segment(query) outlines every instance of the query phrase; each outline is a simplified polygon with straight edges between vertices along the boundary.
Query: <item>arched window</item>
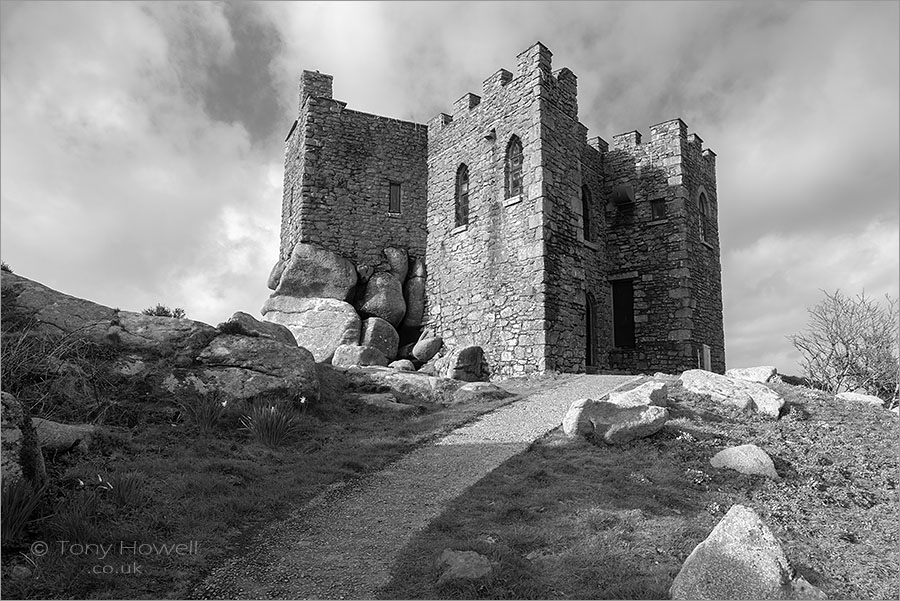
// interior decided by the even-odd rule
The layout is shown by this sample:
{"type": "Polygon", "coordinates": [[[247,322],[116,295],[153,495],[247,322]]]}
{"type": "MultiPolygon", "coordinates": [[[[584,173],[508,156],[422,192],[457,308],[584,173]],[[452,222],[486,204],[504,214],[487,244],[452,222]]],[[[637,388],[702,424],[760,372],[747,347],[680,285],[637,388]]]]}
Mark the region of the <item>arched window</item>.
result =
{"type": "Polygon", "coordinates": [[[595,304],[592,296],[588,292],[585,296],[585,363],[586,367],[596,365],[595,324],[595,304]]]}
{"type": "Polygon", "coordinates": [[[455,193],[455,226],[458,227],[468,223],[469,213],[469,175],[467,165],[461,164],[457,171],[455,193]]]}
{"type": "Polygon", "coordinates": [[[583,235],[585,241],[592,241],[591,228],[591,196],[590,191],[587,185],[583,185],[581,191],[582,214],[583,218],[583,235]]]}
{"type": "Polygon", "coordinates": [[[506,152],[505,166],[506,198],[510,198],[521,194],[522,190],[522,173],[523,151],[521,142],[517,136],[513,135],[508,144],[506,152]]]}
{"type": "Polygon", "coordinates": [[[709,203],[705,191],[701,191],[698,201],[699,205],[699,220],[701,240],[709,242],[709,203]]]}

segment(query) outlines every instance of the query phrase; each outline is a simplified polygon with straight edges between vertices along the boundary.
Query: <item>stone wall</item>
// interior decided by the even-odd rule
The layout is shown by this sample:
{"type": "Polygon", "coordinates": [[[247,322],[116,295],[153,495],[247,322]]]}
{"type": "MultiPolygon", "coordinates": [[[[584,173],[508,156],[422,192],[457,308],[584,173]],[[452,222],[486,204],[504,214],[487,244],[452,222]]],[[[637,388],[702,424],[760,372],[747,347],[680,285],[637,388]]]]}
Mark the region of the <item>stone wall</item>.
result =
{"type": "Polygon", "coordinates": [[[587,128],[578,121],[577,106],[577,83],[575,75],[567,69],[561,69],[543,81],[542,107],[544,188],[547,200],[546,223],[547,337],[548,368],[563,372],[584,371],[589,367],[606,367],[610,336],[608,288],[605,281],[607,270],[606,250],[602,243],[605,227],[602,210],[603,191],[602,156],[598,149],[587,144],[587,128]],[[593,304],[592,360],[588,366],[587,313],[593,304]],[[584,187],[588,190],[588,232],[585,238],[585,203],[581,202],[584,187]]]}
{"type": "Polygon", "coordinates": [[[424,332],[442,336],[450,348],[480,344],[495,375],[513,375],[550,370],[569,372],[593,368],[638,371],[675,371],[697,367],[705,344],[709,346],[714,371],[724,371],[724,344],[714,156],[679,118],[652,126],[646,143],[637,131],[615,136],[612,148],[600,138],[587,139],[587,129],[578,121],[577,78],[568,68],[551,72],[551,52],[539,42],[518,56],[516,74],[501,69],[484,81],[482,95],[466,94],[454,103],[452,114],[441,114],[426,126],[352,111],[332,97],[331,76],[304,70],[300,88],[300,114],[286,140],[281,258],[286,260],[297,241],[312,243],[342,255],[359,265],[380,263],[382,247],[407,248],[411,256],[425,256],[428,265],[424,332]],[[615,346],[612,283],[629,279],[633,285],[635,348],[615,346]],[[515,134],[523,145],[522,193],[507,199],[504,165],[509,141],[515,134]],[[466,164],[469,175],[469,220],[458,228],[455,219],[457,169],[466,164]],[[401,183],[401,212],[394,215],[388,210],[390,182],[401,183]],[[701,240],[699,197],[702,192],[709,201],[708,236],[701,240]],[[593,301],[592,347],[588,349],[587,300],[593,301]],[[666,209],[664,215],[653,216],[653,206],[666,209]],[[582,203],[583,189],[589,190],[590,202],[582,203]],[[585,237],[585,206],[590,227],[585,237]]]}
{"type": "Polygon", "coordinates": [[[301,80],[301,114],[286,143],[285,180],[282,216],[281,258],[286,260],[297,241],[315,244],[344,256],[357,264],[377,264],[381,259],[381,249],[392,246],[407,249],[413,256],[423,256],[425,248],[427,126],[348,110],[345,103],[331,98],[331,76],[305,71],[301,80]],[[400,212],[389,211],[390,187],[391,183],[400,184],[400,212]]]}
{"type": "Polygon", "coordinates": [[[545,200],[543,193],[541,158],[540,89],[541,75],[550,69],[546,49],[538,44],[519,55],[517,75],[502,69],[484,81],[482,97],[468,93],[455,103],[452,115],[440,115],[429,123],[428,236],[426,259],[429,270],[426,293],[426,328],[442,336],[451,348],[472,344],[483,345],[487,362],[495,374],[509,375],[546,370],[545,346],[545,314],[543,217],[545,200]],[[511,136],[519,136],[523,146],[523,192],[519,195],[505,199],[505,155],[511,136]],[[469,169],[469,219],[466,225],[455,227],[456,172],[463,163],[469,169]]]}
{"type": "MultiPolygon", "coordinates": [[[[724,341],[721,323],[721,290],[717,235],[713,246],[701,243],[696,202],[697,186],[704,183],[711,202],[715,197],[714,165],[701,156],[699,137],[687,135],[687,127],[679,118],[650,127],[651,140],[643,144],[639,132],[631,132],[614,137],[614,149],[607,154],[606,189],[611,199],[606,208],[607,231],[606,246],[611,265],[609,280],[631,279],[634,287],[635,348],[631,349],[613,348],[610,352],[610,367],[623,369],[675,371],[697,367],[698,351],[704,343],[711,347],[713,370],[724,371],[724,341]],[[665,202],[666,217],[653,219],[652,201],[665,202]]],[[[713,231],[717,231],[714,211],[710,218],[713,231]]]]}

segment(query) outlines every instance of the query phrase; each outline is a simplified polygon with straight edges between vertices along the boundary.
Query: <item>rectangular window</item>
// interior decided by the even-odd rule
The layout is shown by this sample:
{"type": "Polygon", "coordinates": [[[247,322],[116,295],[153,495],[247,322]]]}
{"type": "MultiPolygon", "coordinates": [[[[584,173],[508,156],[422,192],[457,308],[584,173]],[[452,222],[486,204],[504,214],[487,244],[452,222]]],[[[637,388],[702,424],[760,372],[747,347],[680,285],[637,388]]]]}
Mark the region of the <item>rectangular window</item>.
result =
{"type": "Polygon", "coordinates": [[[614,337],[614,347],[619,348],[635,348],[635,340],[634,303],[633,280],[617,280],[611,283],[612,289],[614,337]]]}
{"type": "Polygon", "coordinates": [[[660,220],[666,218],[666,203],[665,199],[654,199],[650,201],[651,203],[651,220],[660,220]]]}
{"type": "Polygon", "coordinates": [[[401,213],[401,184],[397,183],[390,183],[389,212],[397,214],[401,213]]]}

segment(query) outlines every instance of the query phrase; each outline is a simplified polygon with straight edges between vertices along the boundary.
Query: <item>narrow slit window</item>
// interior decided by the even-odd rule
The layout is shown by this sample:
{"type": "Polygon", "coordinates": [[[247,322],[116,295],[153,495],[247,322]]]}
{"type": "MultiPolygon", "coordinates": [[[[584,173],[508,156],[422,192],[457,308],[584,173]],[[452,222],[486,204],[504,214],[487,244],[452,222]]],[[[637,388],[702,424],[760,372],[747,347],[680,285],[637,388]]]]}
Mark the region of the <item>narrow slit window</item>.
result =
{"type": "Polygon", "coordinates": [[[401,183],[390,183],[389,204],[389,212],[392,213],[397,214],[401,213],[401,183]]]}
{"type": "Polygon", "coordinates": [[[665,199],[660,198],[651,200],[651,220],[658,220],[665,219],[667,215],[666,203],[665,199]]]}
{"type": "Polygon", "coordinates": [[[506,198],[511,198],[522,194],[522,176],[523,150],[521,142],[517,136],[513,135],[507,147],[505,166],[506,184],[506,198]]]}
{"type": "Polygon", "coordinates": [[[469,217],[469,173],[466,164],[461,164],[457,171],[455,197],[455,227],[459,227],[468,223],[469,217]]]}
{"type": "Polygon", "coordinates": [[[591,241],[593,240],[591,232],[591,204],[592,206],[590,190],[587,185],[583,185],[581,192],[582,211],[583,221],[583,236],[585,241],[591,241]]]}

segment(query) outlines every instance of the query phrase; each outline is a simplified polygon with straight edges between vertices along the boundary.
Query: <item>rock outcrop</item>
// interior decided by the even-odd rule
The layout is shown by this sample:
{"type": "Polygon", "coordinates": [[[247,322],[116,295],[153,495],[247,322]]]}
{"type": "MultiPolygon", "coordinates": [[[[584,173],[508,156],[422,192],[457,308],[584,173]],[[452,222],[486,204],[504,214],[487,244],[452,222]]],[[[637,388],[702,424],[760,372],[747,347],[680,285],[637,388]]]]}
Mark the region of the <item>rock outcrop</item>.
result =
{"type": "Polygon", "coordinates": [[[36,489],[41,486],[48,480],[40,443],[28,409],[24,406],[11,393],[1,392],[0,397],[0,442],[0,467],[2,479],[26,478],[36,489]]]}
{"type": "Polygon", "coordinates": [[[388,360],[381,351],[371,346],[353,345],[346,344],[338,347],[335,351],[332,360],[332,365],[339,367],[368,366],[388,366],[388,360]]]}
{"type": "Polygon", "coordinates": [[[245,312],[238,311],[233,314],[231,318],[225,322],[219,324],[216,328],[220,331],[224,330],[228,333],[237,334],[253,337],[263,337],[278,341],[291,346],[298,346],[294,336],[286,326],[277,323],[260,321],[245,312]]]}
{"type": "Polygon", "coordinates": [[[761,475],[778,480],[779,476],[769,455],[755,444],[747,444],[728,448],[719,452],[709,460],[712,467],[732,469],[744,474],[755,475],[761,475]]]}
{"type": "Polygon", "coordinates": [[[403,295],[401,282],[392,273],[381,272],[373,274],[367,284],[357,307],[361,315],[365,317],[379,317],[385,320],[395,327],[401,323],[406,311],[406,305],[403,295]]]}
{"type": "Polygon", "coordinates": [[[279,259],[273,267],[267,279],[267,287],[273,291],[277,288],[286,265],[286,261],[279,259]]]}
{"type": "Polygon", "coordinates": [[[381,352],[389,361],[393,361],[397,356],[399,341],[399,335],[393,326],[388,322],[378,317],[370,317],[362,321],[361,330],[360,345],[373,347],[381,352]]]}
{"type": "Polygon", "coordinates": [[[312,244],[298,243],[294,248],[272,296],[286,296],[298,298],[330,298],[342,301],[351,300],[357,281],[357,271],[353,263],[338,254],[312,244]]]}
{"type": "Polygon", "coordinates": [[[453,396],[454,403],[465,403],[474,402],[482,400],[490,400],[507,398],[512,396],[512,394],[496,385],[488,382],[470,382],[459,387],[453,396]]]}
{"type": "Polygon", "coordinates": [[[884,401],[878,397],[866,394],[853,392],[843,392],[836,394],[837,398],[847,401],[882,406],[884,405],[884,401]]]}
{"type": "Polygon", "coordinates": [[[425,279],[420,277],[411,277],[405,283],[403,287],[403,292],[406,303],[406,313],[401,324],[408,327],[417,327],[422,326],[424,317],[425,301],[425,279]]]}
{"type": "Polygon", "coordinates": [[[764,383],[774,381],[777,375],[777,369],[773,366],[760,366],[756,367],[728,369],[724,375],[727,377],[743,380],[764,383]]]}
{"type": "Polygon", "coordinates": [[[443,341],[441,337],[424,337],[413,345],[410,352],[411,356],[416,360],[425,363],[431,360],[441,349],[443,345],[443,341]]]}
{"type": "Polygon", "coordinates": [[[608,398],[609,402],[622,407],[632,407],[652,405],[662,407],[667,407],[668,386],[663,382],[651,381],[642,384],[634,389],[623,391],[614,391],[609,393],[608,398]]]}
{"type": "Polygon", "coordinates": [[[298,345],[309,350],[318,362],[329,362],[337,347],[344,344],[357,344],[360,338],[361,320],[351,305],[340,300],[325,298],[311,298],[305,299],[282,296],[268,298],[262,309],[262,313],[266,321],[286,326],[294,337],[298,345]]]}
{"type": "Polygon", "coordinates": [[[681,376],[681,381],[685,389],[691,392],[708,395],[712,400],[743,409],[752,409],[766,416],[777,418],[784,404],[783,398],[764,384],[731,378],[703,370],[696,369],[685,371],[681,376]]]}
{"type": "Polygon", "coordinates": [[[474,551],[459,551],[451,549],[444,549],[438,558],[435,565],[442,572],[437,582],[439,586],[447,582],[458,580],[469,581],[481,579],[489,575],[493,570],[492,565],[489,558],[474,551]]]}
{"type": "Polygon", "coordinates": [[[96,426],[89,424],[65,424],[40,418],[31,418],[42,449],[56,453],[75,451],[84,452],[88,450],[94,438],[96,431],[96,426]]]}
{"type": "Polygon", "coordinates": [[[416,370],[415,366],[411,360],[405,359],[399,359],[389,363],[388,367],[390,367],[398,371],[413,372],[416,370]]]}
{"type": "MultiPolygon", "coordinates": [[[[472,382],[477,381],[482,381],[486,379],[483,349],[479,346],[470,346],[457,349],[440,358],[434,362],[435,374],[440,377],[472,382]]],[[[415,356],[415,346],[413,350],[415,356]]]]}
{"type": "Polygon", "coordinates": [[[393,275],[399,282],[404,282],[407,276],[409,264],[408,252],[405,249],[393,247],[386,247],[382,252],[387,262],[388,267],[387,271],[393,275]]]}
{"type": "Polygon", "coordinates": [[[662,428],[668,419],[668,412],[665,408],[651,405],[642,405],[631,407],[623,407],[603,400],[581,399],[572,403],[562,422],[563,431],[568,437],[584,436],[590,439],[603,441],[609,444],[621,444],[636,439],[652,435],[662,428]]]}
{"type": "Polygon", "coordinates": [[[293,397],[305,397],[308,402],[319,401],[319,382],[313,355],[307,349],[295,346],[291,347],[272,339],[228,334],[224,334],[216,337],[198,356],[198,361],[207,368],[201,371],[201,380],[213,380],[229,398],[249,398],[269,389],[289,391],[293,397]]]}
{"type": "Polygon", "coordinates": [[[794,578],[794,573],[778,541],[753,510],[741,505],[734,505],[708,536],[691,552],[671,586],[670,595],[672,599],[823,599],[824,594],[801,578],[794,578]]]}

